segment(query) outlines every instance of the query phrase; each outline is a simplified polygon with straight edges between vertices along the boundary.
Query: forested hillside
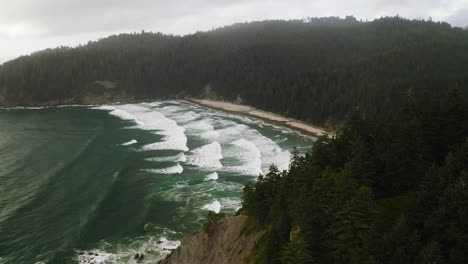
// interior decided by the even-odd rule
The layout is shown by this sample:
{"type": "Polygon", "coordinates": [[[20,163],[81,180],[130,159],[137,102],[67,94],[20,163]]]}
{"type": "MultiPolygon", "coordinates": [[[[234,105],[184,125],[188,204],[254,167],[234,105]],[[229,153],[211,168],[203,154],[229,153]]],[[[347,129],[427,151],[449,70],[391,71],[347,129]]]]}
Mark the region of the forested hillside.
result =
{"type": "Polygon", "coordinates": [[[76,103],[96,103],[134,98],[195,97],[205,96],[230,100],[236,99],[259,108],[319,124],[323,124],[328,120],[336,121],[343,120],[346,114],[357,107],[383,117],[398,108],[400,99],[410,91],[417,96],[424,94],[434,99],[446,93],[448,87],[458,87],[462,90],[468,90],[468,33],[460,28],[452,28],[449,24],[425,21],[407,20],[396,17],[378,19],[371,22],[361,22],[351,17],[344,19],[330,17],[288,21],[268,21],[239,24],[181,37],[151,33],[125,34],[110,37],[75,48],[61,48],[41,51],[3,64],[0,68],[0,105],[30,105],[76,103]]]}
{"type": "Polygon", "coordinates": [[[323,137],[316,142],[310,153],[303,157],[296,155],[288,172],[281,172],[273,168],[253,186],[245,186],[242,212],[250,217],[250,224],[246,231],[263,230],[267,232],[260,240],[251,260],[257,263],[370,263],[393,263],[397,264],[416,263],[468,263],[468,145],[468,103],[457,90],[452,90],[449,95],[437,100],[408,96],[401,110],[384,119],[373,119],[363,112],[354,112],[348,119],[342,131],[333,139],[323,137]]]}

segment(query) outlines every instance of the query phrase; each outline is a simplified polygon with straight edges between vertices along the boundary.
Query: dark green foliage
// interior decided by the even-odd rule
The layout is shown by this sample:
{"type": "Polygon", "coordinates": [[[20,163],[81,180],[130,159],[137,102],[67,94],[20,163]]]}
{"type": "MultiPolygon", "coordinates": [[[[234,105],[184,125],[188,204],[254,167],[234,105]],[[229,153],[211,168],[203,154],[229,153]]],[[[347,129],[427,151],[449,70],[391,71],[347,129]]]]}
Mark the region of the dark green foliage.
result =
{"type": "MultiPolygon", "coordinates": [[[[460,28],[453,28],[448,24],[388,17],[362,23],[351,17],[344,19],[331,17],[285,21],[268,21],[239,24],[182,37],[151,33],[125,34],[110,37],[75,48],[64,47],[46,50],[5,63],[0,66],[0,105],[28,105],[54,103],[89,103],[89,97],[99,97],[96,93],[109,94],[108,100],[122,100],[126,98],[159,98],[193,96],[206,96],[228,100],[242,99],[243,103],[277,113],[318,124],[338,124],[354,109],[358,108],[381,118],[398,109],[400,98],[409,91],[418,96],[425,94],[430,98],[436,98],[447,93],[446,87],[457,85],[466,91],[468,84],[468,33],[460,28]],[[112,89],[95,89],[96,81],[111,81],[117,85],[112,89]]],[[[390,159],[386,165],[397,167],[401,165],[390,159]]],[[[404,142],[396,142],[404,152],[404,142]]]]}
{"type": "Polygon", "coordinates": [[[217,213],[213,211],[209,211],[206,217],[206,222],[203,227],[203,228],[205,231],[209,231],[210,227],[211,227],[215,224],[221,219],[226,216],[225,215],[224,213],[217,213]]]}
{"type": "Polygon", "coordinates": [[[437,101],[422,97],[408,96],[401,110],[385,119],[372,119],[360,110],[351,114],[343,129],[333,138],[321,138],[317,140],[312,150],[303,157],[294,153],[289,172],[279,172],[274,167],[269,175],[261,178],[255,185],[246,187],[243,203],[244,212],[267,232],[258,243],[255,257],[256,263],[419,263],[468,263],[468,187],[468,103],[456,88],[437,101]]]}

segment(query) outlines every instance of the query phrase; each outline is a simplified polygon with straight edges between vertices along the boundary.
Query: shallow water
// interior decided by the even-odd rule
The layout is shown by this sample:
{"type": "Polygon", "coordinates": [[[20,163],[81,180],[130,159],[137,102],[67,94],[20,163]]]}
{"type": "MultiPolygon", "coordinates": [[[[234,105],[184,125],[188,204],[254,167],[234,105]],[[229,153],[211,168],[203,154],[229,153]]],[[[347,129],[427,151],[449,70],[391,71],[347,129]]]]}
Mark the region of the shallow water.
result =
{"type": "Polygon", "coordinates": [[[205,108],[183,101],[161,101],[133,104],[126,104],[95,107],[73,107],[0,110],[0,263],[86,263],[91,260],[97,263],[137,263],[133,258],[136,253],[145,253],[145,259],[138,263],[154,263],[178,245],[178,241],[184,233],[199,229],[208,210],[233,213],[239,208],[242,189],[245,184],[254,181],[259,173],[265,173],[271,164],[275,164],[281,169],[287,169],[291,151],[295,145],[303,152],[312,146],[313,139],[288,130],[269,125],[262,122],[205,108]]]}

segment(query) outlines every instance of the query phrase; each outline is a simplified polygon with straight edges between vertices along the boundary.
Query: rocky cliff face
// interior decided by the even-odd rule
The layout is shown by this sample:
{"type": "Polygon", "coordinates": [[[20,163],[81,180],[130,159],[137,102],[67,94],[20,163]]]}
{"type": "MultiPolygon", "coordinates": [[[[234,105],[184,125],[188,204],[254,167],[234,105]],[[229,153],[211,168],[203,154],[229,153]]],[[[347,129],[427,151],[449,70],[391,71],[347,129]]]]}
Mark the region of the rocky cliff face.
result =
{"type": "Polygon", "coordinates": [[[172,252],[161,264],[235,264],[248,263],[247,258],[252,251],[256,242],[261,236],[263,232],[253,232],[245,235],[241,233],[247,219],[247,216],[238,216],[226,217],[222,219],[206,231],[199,232],[188,235],[182,239],[181,246],[172,252]]]}

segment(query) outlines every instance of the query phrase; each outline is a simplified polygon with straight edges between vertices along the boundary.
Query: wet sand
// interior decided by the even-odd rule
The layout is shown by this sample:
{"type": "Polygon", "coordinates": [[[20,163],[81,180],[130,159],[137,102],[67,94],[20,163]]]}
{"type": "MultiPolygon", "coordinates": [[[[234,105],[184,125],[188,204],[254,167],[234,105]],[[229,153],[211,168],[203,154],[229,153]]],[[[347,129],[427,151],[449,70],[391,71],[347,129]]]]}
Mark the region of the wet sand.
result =
{"type": "Polygon", "coordinates": [[[327,132],[323,129],[294,119],[288,118],[254,108],[254,107],[226,102],[210,100],[206,99],[188,99],[188,101],[207,107],[228,112],[245,116],[260,119],[268,123],[289,128],[297,131],[304,134],[312,136],[317,137],[325,135],[331,136],[334,134],[327,132]]]}

